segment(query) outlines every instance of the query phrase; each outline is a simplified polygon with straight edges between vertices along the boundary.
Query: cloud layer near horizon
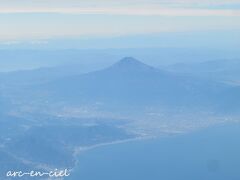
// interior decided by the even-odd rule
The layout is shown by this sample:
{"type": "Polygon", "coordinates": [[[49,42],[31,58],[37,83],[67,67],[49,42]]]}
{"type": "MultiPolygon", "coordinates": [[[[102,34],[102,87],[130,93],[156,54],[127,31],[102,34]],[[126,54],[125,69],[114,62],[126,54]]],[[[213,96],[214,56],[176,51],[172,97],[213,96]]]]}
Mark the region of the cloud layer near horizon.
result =
{"type": "Polygon", "coordinates": [[[144,8],[138,7],[126,8],[122,7],[118,8],[114,7],[100,8],[78,8],[72,7],[74,8],[0,8],[0,13],[8,14],[15,13],[52,13],[73,14],[87,14],[92,15],[90,14],[121,15],[130,15],[151,16],[240,16],[240,10],[220,9],[194,9],[186,8],[188,9],[180,8],[174,8],[152,7],[148,7],[144,8]]]}
{"type": "Polygon", "coordinates": [[[14,41],[20,39],[41,39],[69,37],[113,36],[124,35],[146,34],[167,32],[198,31],[227,31],[231,30],[240,31],[240,0],[149,0],[123,0],[119,1],[113,0],[48,0],[0,0],[0,22],[1,26],[0,33],[0,40],[9,40],[14,41]]]}
{"type": "Polygon", "coordinates": [[[75,0],[13,0],[1,0],[0,13],[53,13],[90,14],[125,15],[142,15],[177,16],[240,16],[240,0],[200,0],[202,1],[194,0],[128,0],[123,0],[119,1],[111,0],[89,0],[87,1],[75,0]]]}

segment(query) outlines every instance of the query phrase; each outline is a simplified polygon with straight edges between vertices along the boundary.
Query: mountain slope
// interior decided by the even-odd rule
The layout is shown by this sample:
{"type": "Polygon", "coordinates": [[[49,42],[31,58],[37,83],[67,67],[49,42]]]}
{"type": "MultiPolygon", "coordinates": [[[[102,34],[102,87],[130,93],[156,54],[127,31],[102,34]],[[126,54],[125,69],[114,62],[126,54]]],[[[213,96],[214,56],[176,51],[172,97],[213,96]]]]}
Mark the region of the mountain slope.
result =
{"type": "Polygon", "coordinates": [[[220,81],[230,82],[234,83],[239,84],[240,80],[240,60],[238,59],[227,60],[225,59],[226,60],[221,60],[209,61],[198,63],[184,63],[172,65],[166,68],[170,71],[181,73],[186,73],[193,76],[200,77],[217,80],[220,81]]]}
{"type": "Polygon", "coordinates": [[[222,99],[227,99],[228,94],[227,93],[232,87],[224,84],[190,77],[176,75],[176,74],[163,71],[145,64],[131,57],[128,57],[121,60],[109,67],[100,71],[93,72],[82,75],[63,78],[43,85],[38,87],[38,92],[44,92],[48,94],[48,100],[80,104],[101,104],[105,107],[115,107],[119,108],[124,107],[144,107],[155,106],[165,108],[185,108],[196,109],[200,108],[207,109],[213,109],[223,104],[222,99]]]}

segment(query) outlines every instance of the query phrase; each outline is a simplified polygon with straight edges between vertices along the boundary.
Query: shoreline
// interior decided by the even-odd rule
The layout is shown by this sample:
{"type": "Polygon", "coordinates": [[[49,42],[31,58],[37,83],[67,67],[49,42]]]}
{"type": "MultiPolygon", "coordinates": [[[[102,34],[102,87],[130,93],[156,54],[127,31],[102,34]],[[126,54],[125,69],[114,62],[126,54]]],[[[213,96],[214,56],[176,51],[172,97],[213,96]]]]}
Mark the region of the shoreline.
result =
{"type": "Polygon", "coordinates": [[[78,157],[79,157],[81,153],[91,150],[106,146],[118,144],[121,144],[131,142],[135,142],[140,141],[154,139],[158,137],[153,136],[149,136],[147,137],[139,137],[127,139],[121,140],[111,141],[113,142],[100,143],[98,144],[85,147],[78,147],[80,148],[75,151],[78,151],[74,153],[74,157],[76,160],[72,169],[71,167],[69,170],[71,173],[75,171],[75,169],[79,163],[78,157]]]}

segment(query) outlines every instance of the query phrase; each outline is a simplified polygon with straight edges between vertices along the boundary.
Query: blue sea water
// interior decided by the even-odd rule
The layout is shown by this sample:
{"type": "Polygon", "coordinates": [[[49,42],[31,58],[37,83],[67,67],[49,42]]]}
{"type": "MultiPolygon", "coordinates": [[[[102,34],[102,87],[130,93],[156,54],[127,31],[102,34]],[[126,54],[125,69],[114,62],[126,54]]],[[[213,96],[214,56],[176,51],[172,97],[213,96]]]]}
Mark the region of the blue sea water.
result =
{"type": "Polygon", "coordinates": [[[84,152],[79,157],[79,163],[72,175],[67,179],[76,180],[240,180],[240,124],[234,124],[232,125],[228,125],[209,128],[197,132],[171,137],[140,141],[104,146],[84,152]]]}

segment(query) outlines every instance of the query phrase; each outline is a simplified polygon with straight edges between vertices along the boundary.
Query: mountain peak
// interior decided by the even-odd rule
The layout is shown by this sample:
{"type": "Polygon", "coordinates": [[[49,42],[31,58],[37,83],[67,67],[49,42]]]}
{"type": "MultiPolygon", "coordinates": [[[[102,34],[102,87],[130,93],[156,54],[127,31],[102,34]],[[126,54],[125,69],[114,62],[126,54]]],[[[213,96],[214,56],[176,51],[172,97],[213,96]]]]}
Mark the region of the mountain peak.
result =
{"type": "Polygon", "coordinates": [[[143,64],[143,63],[136,59],[132,57],[126,57],[122,59],[117,63],[120,64],[129,64],[127,65],[132,64],[138,65],[139,64],[143,64]]]}
{"type": "Polygon", "coordinates": [[[126,57],[120,60],[111,67],[114,68],[115,68],[127,70],[148,70],[152,69],[150,70],[156,69],[152,67],[146,64],[145,64],[138,60],[132,57],[126,57]]]}

